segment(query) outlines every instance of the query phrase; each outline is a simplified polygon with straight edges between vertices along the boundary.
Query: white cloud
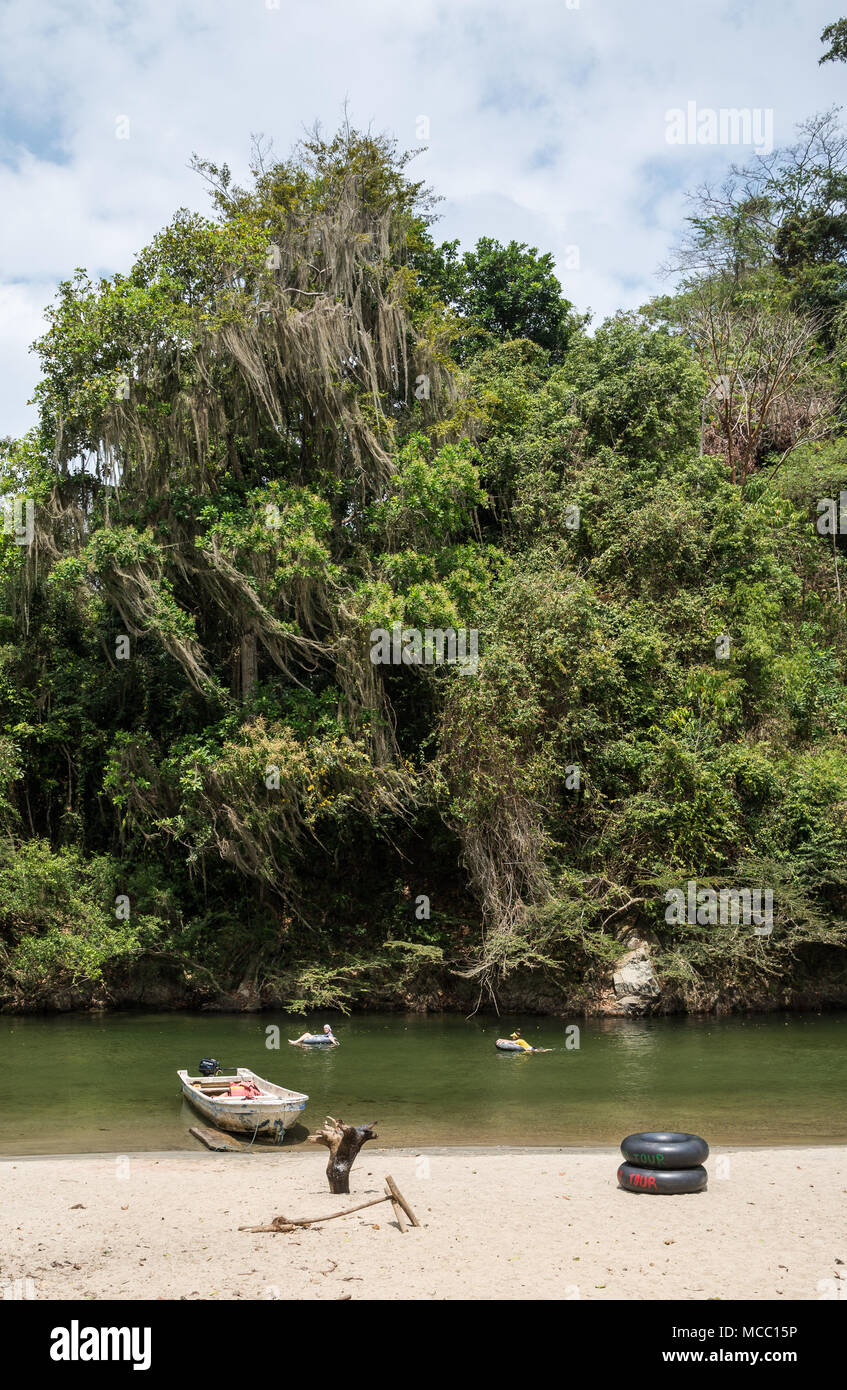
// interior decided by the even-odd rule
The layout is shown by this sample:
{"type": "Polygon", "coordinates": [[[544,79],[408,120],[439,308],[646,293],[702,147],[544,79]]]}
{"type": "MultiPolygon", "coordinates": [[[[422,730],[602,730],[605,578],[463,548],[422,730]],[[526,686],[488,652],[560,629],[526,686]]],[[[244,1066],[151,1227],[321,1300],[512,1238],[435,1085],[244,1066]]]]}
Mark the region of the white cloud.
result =
{"type": "Polygon", "coordinates": [[[193,150],[245,172],[251,132],[265,132],[282,154],[316,117],[332,129],[347,99],[353,122],[393,131],[403,145],[415,146],[417,117],[430,119],[429,147],[416,166],[444,197],[440,233],[471,243],[481,234],[524,240],[557,254],[567,295],[599,316],[640,303],[656,286],[655,274],[684,212],[681,192],[746,152],[665,144],[665,111],[686,104],[773,107],[777,140],[787,140],[796,121],[836,101],[847,88],[847,68],[818,65],[820,30],[833,18],[832,0],[800,0],[777,7],[769,0],[684,6],[665,0],[547,0],[418,0],[404,7],[390,0],[282,0],[278,11],[260,0],[84,0],[7,0],[0,12],[0,78],[5,114],[0,121],[0,258],[5,288],[0,295],[0,430],[21,431],[33,418],[24,405],[35,383],[36,362],[25,350],[26,334],[38,332],[38,309],[78,264],[101,274],[127,268],[133,256],[181,204],[207,210],[205,189],[187,165],[193,150]],[[580,271],[564,270],[566,247],[580,245],[580,271]],[[116,139],[117,117],[128,117],[130,139],[116,139]]]}
{"type": "Polygon", "coordinates": [[[53,285],[45,282],[30,282],[26,284],[0,284],[0,437],[18,434],[31,423],[34,412],[26,406],[37,380],[37,364],[33,355],[28,352],[29,346],[45,329],[42,307],[52,296],[53,285]]]}

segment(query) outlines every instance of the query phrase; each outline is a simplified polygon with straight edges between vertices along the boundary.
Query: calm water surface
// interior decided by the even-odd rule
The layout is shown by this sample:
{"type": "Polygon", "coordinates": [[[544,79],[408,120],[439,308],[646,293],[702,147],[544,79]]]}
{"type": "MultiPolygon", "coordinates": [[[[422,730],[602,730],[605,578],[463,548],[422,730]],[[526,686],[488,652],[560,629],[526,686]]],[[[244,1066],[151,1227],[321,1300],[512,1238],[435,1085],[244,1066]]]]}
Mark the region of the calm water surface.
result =
{"type": "Polygon", "coordinates": [[[285,1144],[296,1144],[329,1113],[357,1123],[378,1120],[380,1141],[385,1146],[459,1145],[616,1145],[629,1131],[666,1128],[702,1132],[712,1144],[847,1143],[847,1013],[760,1016],[728,1019],[595,1020],[580,1024],[580,1050],[567,1050],[563,1021],[376,1014],[331,1020],[342,1045],[325,1053],[289,1047],[285,1039],[319,1028],[325,1018],[293,1019],[284,1015],[127,1014],[0,1018],[0,1038],[5,1082],[0,1092],[0,1154],[122,1152],[195,1147],[187,1128],[200,1120],[182,1099],[176,1068],[195,1070],[201,1057],[216,1056],[228,1069],[240,1065],[310,1096],[301,1127],[289,1132],[285,1144]],[[531,1044],[557,1049],[548,1055],[498,1054],[493,1041],[517,1028],[531,1044]],[[266,1032],[274,1024],[281,1030],[279,1050],[266,1048],[266,1032]]]}

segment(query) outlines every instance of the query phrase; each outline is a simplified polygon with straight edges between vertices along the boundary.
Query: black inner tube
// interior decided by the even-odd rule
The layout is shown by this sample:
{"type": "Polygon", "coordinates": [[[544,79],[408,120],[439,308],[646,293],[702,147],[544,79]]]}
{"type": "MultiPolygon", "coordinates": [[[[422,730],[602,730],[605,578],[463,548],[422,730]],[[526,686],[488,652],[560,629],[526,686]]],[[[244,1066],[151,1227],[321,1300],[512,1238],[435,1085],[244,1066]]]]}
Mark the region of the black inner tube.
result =
{"type": "Polygon", "coordinates": [[[639,1132],[626,1137],[621,1144],[621,1151],[625,1160],[640,1167],[664,1170],[691,1169],[702,1165],[709,1154],[709,1146],[702,1137],[690,1133],[670,1132],[639,1132]]]}
{"type": "Polygon", "coordinates": [[[703,1191],[707,1186],[708,1177],[706,1169],[701,1166],[672,1170],[655,1170],[641,1167],[628,1163],[622,1163],[619,1168],[617,1175],[620,1188],[637,1193],[653,1195],[676,1195],[703,1191]]]}

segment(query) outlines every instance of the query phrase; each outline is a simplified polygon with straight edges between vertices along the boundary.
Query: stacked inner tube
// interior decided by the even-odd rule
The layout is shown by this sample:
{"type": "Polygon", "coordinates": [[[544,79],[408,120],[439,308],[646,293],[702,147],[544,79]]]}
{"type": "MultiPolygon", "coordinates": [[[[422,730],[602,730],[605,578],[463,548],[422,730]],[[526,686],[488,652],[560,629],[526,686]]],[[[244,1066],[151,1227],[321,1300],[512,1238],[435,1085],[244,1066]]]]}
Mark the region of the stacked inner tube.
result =
{"type": "Polygon", "coordinates": [[[704,1191],[707,1185],[707,1173],[703,1164],[709,1153],[708,1143],[699,1136],[687,1133],[671,1132],[641,1132],[629,1136],[622,1141],[621,1148],[624,1159],[617,1172],[619,1185],[627,1191],[657,1195],[671,1195],[704,1191]]]}

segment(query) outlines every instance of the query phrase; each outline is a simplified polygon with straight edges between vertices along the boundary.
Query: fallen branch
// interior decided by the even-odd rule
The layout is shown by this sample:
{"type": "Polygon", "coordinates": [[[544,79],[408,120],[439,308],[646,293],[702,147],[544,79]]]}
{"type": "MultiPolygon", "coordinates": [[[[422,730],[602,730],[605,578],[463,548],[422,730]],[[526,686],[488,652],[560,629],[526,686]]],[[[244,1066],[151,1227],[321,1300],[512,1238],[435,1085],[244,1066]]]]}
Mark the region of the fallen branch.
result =
{"type": "Polygon", "coordinates": [[[276,1216],[270,1225],[254,1227],[245,1226],[237,1229],[253,1233],[289,1233],[299,1228],[307,1228],[314,1224],[342,1217],[385,1202],[391,1202],[395,1212],[401,1232],[406,1233],[401,1214],[405,1213],[413,1227],[420,1227],[420,1223],[391,1176],[386,1175],[386,1195],[358,1204],[354,1207],[312,1218],[289,1218],[283,1215],[276,1216]]]}
{"type": "Polygon", "coordinates": [[[391,1195],[395,1210],[398,1205],[405,1213],[414,1228],[421,1226],[416,1217],[397,1186],[391,1175],[386,1175],[386,1187],[389,1194],[391,1195]]]}
{"type": "Polygon", "coordinates": [[[387,1182],[386,1184],[386,1196],[391,1202],[397,1224],[401,1233],[405,1233],[406,1227],[402,1208],[395,1198],[387,1182]]]}

